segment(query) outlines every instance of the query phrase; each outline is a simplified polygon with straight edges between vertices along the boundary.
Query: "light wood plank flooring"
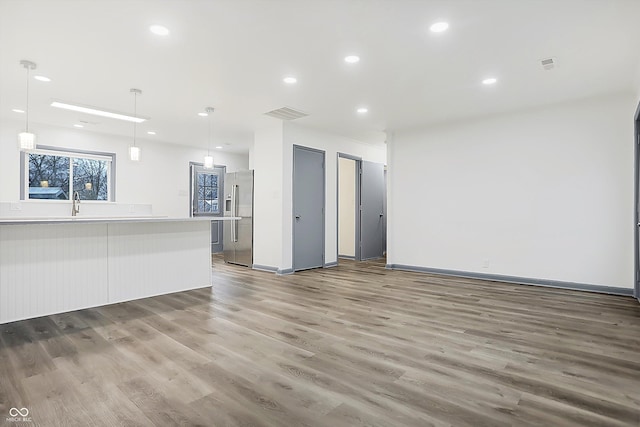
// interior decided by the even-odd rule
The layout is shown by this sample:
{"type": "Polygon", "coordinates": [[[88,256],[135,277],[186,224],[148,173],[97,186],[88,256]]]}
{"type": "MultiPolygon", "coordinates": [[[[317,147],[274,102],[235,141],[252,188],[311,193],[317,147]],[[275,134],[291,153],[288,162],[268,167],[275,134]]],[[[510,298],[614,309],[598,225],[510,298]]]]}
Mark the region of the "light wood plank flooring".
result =
{"type": "Polygon", "coordinates": [[[341,260],[339,267],[303,272],[283,277],[215,262],[213,289],[197,290],[9,324],[0,326],[0,425],[26,425],[6,421],[11,407],[30,409],[31,425],[48,426],[194,425],[219,426],[514,426],[640,426],[640,304],[632,298],[385,270],[383,262],[356,262],[341,260]]]}

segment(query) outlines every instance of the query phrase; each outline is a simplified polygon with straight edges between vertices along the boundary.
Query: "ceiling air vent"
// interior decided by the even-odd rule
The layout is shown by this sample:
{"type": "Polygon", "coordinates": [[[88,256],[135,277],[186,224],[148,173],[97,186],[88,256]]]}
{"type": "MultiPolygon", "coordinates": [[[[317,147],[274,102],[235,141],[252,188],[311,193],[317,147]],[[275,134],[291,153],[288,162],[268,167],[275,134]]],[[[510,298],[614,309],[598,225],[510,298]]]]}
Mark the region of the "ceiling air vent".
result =
{"type": "Polygon", "coordinates": [[[283,107],[263,114],[268,116],[283,120],[293,120],[308,116],[308,114],[298,110],[288,107],[283,107]]]}
{"type": "Polygon", "coordinates": [[[546,59],[542,59],[540,62],[544,70],[550,70],[556,67],[557,61],[555,58],[544,58],[546,59]]]}

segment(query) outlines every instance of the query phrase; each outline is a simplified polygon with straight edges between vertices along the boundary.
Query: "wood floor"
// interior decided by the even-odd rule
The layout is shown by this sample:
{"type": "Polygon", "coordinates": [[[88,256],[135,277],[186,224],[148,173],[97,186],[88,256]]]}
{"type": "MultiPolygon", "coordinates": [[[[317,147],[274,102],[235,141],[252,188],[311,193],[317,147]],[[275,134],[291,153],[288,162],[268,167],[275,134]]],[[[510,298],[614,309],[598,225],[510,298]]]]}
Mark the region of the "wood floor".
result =
{"type": "Polygon", "coordinates": [[[640,304],[632,298],[385,270],[382,262],[341,261],[339,267],[298,273],[282,277],[215,261],[213,289],[197,290],[9,324],[0,325],[0,425],[78,426],[173,425],[230,426],[450,426],[566,426],[640,426],[640,304]],[[28,409],[31,423],[17,423],[7,420],[11,407],[28,409]]]}

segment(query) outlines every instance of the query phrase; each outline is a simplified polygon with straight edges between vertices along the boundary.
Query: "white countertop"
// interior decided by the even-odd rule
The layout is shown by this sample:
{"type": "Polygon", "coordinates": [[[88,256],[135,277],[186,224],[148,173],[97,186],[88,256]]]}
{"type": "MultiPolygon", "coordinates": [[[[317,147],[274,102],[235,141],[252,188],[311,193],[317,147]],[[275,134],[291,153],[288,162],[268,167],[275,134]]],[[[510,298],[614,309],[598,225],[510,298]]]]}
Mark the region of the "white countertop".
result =
{"type": "Polygon", "coordinates": [[[177,218],[162,216],[135,216],[127,217],[85,216],[79,215],[74,217],[70,216],[64,217],[0,217],[0,225],[14,225],[37,224],[81,223],[111,223],[134,222],[176,222],[209,221],[217,221],[238,220],[242,217],[199,217],[177,218]]]}

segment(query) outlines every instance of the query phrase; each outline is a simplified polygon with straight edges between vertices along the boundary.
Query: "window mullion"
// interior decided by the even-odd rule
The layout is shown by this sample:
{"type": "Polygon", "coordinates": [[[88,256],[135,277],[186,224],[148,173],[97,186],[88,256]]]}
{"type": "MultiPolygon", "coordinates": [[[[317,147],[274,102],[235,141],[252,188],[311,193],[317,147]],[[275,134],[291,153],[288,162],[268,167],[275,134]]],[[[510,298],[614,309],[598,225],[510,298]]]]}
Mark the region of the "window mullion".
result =
{"type": "Polygon", "coordinates": [[[69,200],[73,199],[73,186],[74,180],[73,169],[73,158],[69,156],[68,155],[69,161],[69,167],[70,171],[69,174],[69,200]]]}

